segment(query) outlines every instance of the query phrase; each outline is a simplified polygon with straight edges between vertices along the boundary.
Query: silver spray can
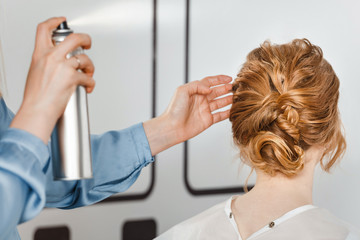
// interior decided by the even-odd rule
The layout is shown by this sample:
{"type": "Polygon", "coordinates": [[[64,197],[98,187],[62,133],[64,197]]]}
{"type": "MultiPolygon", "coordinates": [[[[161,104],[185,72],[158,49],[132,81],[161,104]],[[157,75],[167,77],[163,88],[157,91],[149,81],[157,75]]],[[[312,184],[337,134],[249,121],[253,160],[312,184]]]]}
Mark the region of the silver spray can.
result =
{"type": "MultiPolygon", "coordinates": [[[[64,113],[59,119],[51,137],[53,169],[54,180],[72,180],[92,178],[92,164],[91,149],[89,127],[87,96],[86,89],[82,86],[77,86],[76,90],[69,100],[64,113]]],[[[73,32],[67,25],[66,20],[53,32],[52,39],[55,46],[65,40],[65,38],[73,32]]],[[[65,56],[69,58],[75,55],[84,53],[82,48],[79,48],[65,56]]]]}

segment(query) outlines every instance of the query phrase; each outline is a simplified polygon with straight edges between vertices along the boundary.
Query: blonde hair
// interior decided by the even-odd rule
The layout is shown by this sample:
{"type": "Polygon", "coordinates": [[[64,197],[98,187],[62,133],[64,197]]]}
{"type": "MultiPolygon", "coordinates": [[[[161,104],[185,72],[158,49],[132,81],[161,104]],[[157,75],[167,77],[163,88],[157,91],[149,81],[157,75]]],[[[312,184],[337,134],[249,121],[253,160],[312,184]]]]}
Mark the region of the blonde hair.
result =
{"type": "Polygon", "coordinates": [[[341,123],[338,110],[339,86],[339,81],[330,64],[324,59],[321,48],[312,44],[306,39],[295,39],[291,43],[279,45],[273,45],[268,40],[248,54],[247,59],[234,82],[233,87],[233,103],[230,112],[234,142],[239,146],[241,155],[254,168],[262,170],[272,176],[280,172],[289,177],[296,175],[304,167],[304,151],[315,144],[327,147],[320,162],[323,170],[328,171],[342,155],[346,148],[346,144],[341,129],[341,123]],[[324,162],[324,156],[329,156],[328,161],[324,162]]]}

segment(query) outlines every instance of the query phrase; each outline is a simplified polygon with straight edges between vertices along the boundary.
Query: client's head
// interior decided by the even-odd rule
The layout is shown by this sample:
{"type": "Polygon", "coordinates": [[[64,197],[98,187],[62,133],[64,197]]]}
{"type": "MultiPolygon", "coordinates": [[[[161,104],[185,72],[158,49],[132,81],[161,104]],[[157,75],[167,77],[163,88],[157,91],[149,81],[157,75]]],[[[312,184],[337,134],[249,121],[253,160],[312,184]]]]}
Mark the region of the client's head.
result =
{"type": "Polygon", "coordinates": [[[252,167],[260,170],[272,176],[281,173],[289,177],[294,176],[302,170],[305,163],[304,154],[309,148],[320,146],[324,149],[320,162],[323,169],[328,171],[341,156],[345,149],[346,145],[341,129],[338,107],[339,89],[339,81],[332,67],[323,57],[322,50],[305,39],[301,40],[297,39],[288,44],[276,45],[266,41],[259,47],[248,54],[247,59],[234,82],[233,89],[233,103],[230,113],[234,141],[240,149],[241,157],[252,167]]]}

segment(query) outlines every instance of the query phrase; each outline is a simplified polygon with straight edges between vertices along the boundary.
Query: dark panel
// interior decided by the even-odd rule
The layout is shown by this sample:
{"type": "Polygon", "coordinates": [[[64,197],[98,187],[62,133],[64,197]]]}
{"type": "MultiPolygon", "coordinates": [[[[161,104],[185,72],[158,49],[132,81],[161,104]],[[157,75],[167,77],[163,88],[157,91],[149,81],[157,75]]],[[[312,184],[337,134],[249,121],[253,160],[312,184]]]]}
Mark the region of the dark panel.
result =
{"type": "Polygon", "coordinates": [[[70,240],[70,231],[68,227],[64,226],[59,226],[55,227],[51,227],[41,228],[37,229],[34,236],[34,240],[70,240]]]}
{"type": "Polygon", "coordinates": [[[150,240],[155,238],[157,234],[156,228],[156,224],[155,220],[151,219],[146,220],[130,221],[126,222],[123,226],[122,233],[122,240],[150,240]]]}
{"type": "MultiPolygon", "coordinates": [[[[151,118],[154,118],[156,115],[156,68],[157,60],[156,62],[157,48],[157,0],[153,0],[153,26],[152,32],[153,36],[152,41],[152,52],[153,56],[152,61],[152,90],[151,88],[152,94],[152,114],[151,118]]],[[[143,193],[139,194],[131,194],[111,197],[104,200],[99,203],[101,203],[136,200],[142,200],[147,198],[151,193],[154,187],[155,183],[155,175],[156,171],[155,170],[156,166],[155,164],[156,160],[156,156],[154,156],[155,161],[151,164],[151,182],[149,187],[147,191],[143,193]]]]}
{"type": "MultiPolygon", "coordinates": [[[[187,189],[192,195],[196,196],[205,195],[224,194],[237,193],[244,192],[244,186],[234,187],[217,188],[211,189],[213,188],[205,189],[196,189],[191,186],[188,175],[188,171],[189,165],[188,163],[189,159],[188,154],[189,145],[189,141],[184,142],[184,181],[187,189]]],[[[190,31],[190,0],[186,0],[186,20],[185,27],[186,25],[185,40],[185,83],[189,83],[189,68],[190,64],[189,61],[190,31]]],[[[248,186],[249,191],[253,186],[248,186]]]]}

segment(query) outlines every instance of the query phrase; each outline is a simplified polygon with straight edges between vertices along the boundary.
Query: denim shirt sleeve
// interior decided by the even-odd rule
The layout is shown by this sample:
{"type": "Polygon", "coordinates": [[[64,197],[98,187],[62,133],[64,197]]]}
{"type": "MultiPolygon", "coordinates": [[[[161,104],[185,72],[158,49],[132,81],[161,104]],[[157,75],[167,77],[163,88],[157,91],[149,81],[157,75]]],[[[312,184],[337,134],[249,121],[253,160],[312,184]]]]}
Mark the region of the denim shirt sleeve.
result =
{"type": "Polygon", "coordinates": [[[100,135],[91,135],[91,143],[93,163],[93,179],[88,179],[73,181],[53,181],[52,166],[51,160],[46,175],[47,179],[46,194],[46,206],[66,209],[79,207],[92,204],[100,201],[108,197],[113,194],[125,191],[133,184],[138,177],[142,169],[154,160],[149,145],[142,123],[139,123],[129,128],[118,131],[110,131],[100,135]]]}
{"type": "MultiPolygon", "coordinates": [[[[41,210],[45,203],[47,207],[72,208],[88,205],[102,200],[113,194],[127,190],[136,180],[143,168],[153,161],[149,145],[142,123],[137,124],[124,130],[107,132],[101,135],[92,135],[91,139],[93,162],[93,179],[73,181],[54,181],[52,169],[51,152],[50,144],[46,147],[40,139],[24,131],[7,128],[15,115],[6,106],[5,102],[1,97],[0,104],[0,145],[0,199],[7,197],[0,202],[5,204],[0,207],[0,225],[10,216],[2,213],[13,214],[10,219],[15,219],[14,225],[33,217],[41,210]],[[8,212],[3,210],[7,205],[8,201],[14,203],[13,199],[21,199],[21,203],[16,203],[17,212],[12,210],[8,212]],[[12,164],[14,173],[10,173],[4,166],[12,164]],[[18,180],[2,180],[10,177],[18,180]],[[13,218],[17,214],[23,215],[13,218]]],[[[2,231],[0,226],[0,235],[2,231]]]]}
{"type": "Polygon", "coordinates": [[[27,221],[34,217],[41,211],[45,204],[45,184],[46,178],[43,170],[49,159],[49,152],[47,147],[40,139],[25,131],[12,128],[1,132],[0,143],[0,234],[0,239],[12,239],[17,235],[16,226],[20,223],[27,221]]]}

